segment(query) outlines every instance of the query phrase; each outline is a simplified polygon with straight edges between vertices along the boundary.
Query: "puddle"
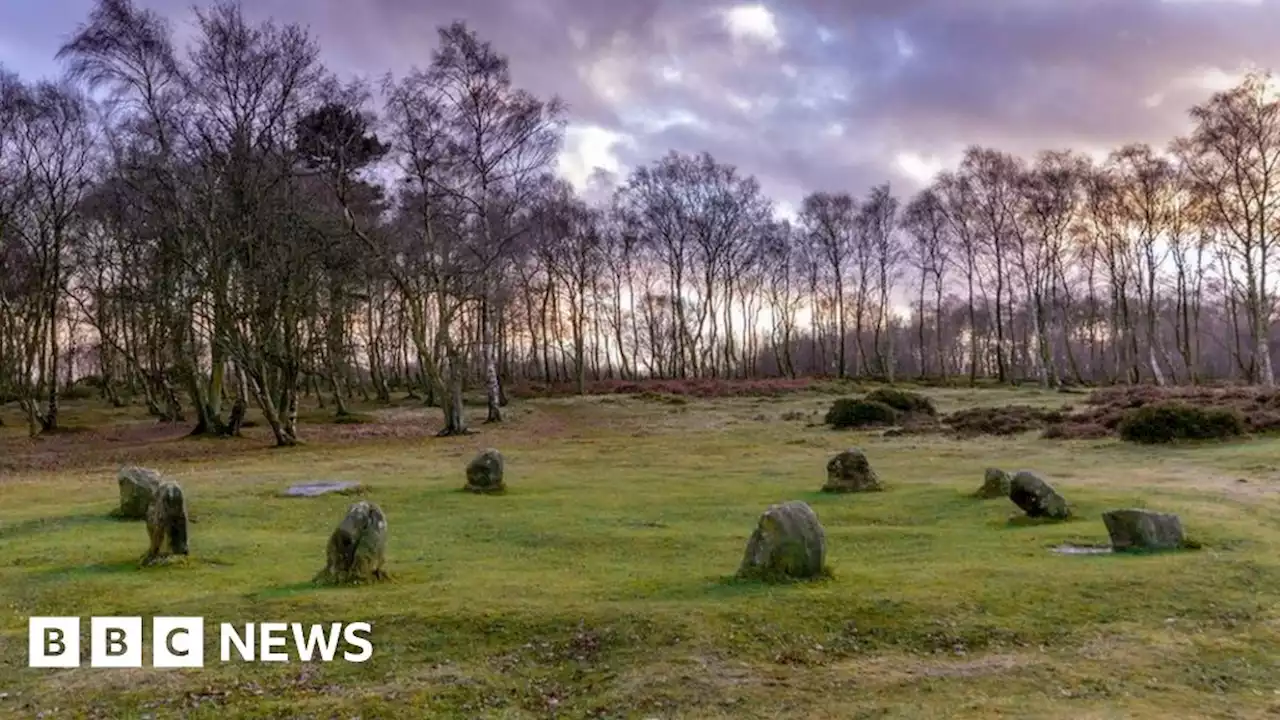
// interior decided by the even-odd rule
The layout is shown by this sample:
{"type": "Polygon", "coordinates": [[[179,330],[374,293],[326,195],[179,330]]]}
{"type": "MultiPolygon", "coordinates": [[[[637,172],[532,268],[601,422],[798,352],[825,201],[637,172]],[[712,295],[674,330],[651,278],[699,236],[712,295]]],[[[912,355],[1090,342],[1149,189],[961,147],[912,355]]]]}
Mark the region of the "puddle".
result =
{"type": "Polygon", "coordinates": [[[1092,555],[1111,554],[1114,550],[1109,546],[1098,546],[1067,544],[1051,547],[1052,552],[1065,555],[1092,555]]]}

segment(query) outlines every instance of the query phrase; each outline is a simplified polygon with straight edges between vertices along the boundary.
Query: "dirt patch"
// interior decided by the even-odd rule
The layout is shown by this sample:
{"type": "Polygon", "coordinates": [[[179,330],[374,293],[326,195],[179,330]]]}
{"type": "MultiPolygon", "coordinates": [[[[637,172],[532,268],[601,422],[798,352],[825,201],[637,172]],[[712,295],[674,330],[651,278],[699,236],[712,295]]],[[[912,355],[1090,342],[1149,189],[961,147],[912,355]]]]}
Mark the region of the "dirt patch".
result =
{"type": "Polygon", "coordinates": [[[1045,662],[1044,657],[1031,654],[1002,653],[989,655],[948,658],[924,658],[913,656],[899,656],[850,661],[834,665],[832,670],[855,672],[859,677],[877,684],[887,684],[910,681],[917,678],[935,678],[942,679],[983,677],[1025,670],[1045,662]]]}
{"type": "MultiPolygon", "coordinates": [[[[828,392],[849,391],[850,385],[811,378],[734,379],[705,378],[678,380],[639,380],[635,381],[609,380],[587,382],[585,395],[611,395],[684,396],[702,398],[744,397],[778,397],[807,391],[828,392]]],[[[521,399],[567,397],[578,395],[576,383],[525,383],[509,388],[510,397],[521,399]]]]}
{"type": "MultiPolygon", "coordinates": [[[[190,437],[191,425],[187,423],[168,423],[146,420],[109,424],[70,434],[56,433],[30,438],[15,433],[0,437],[0,478],[21,473],[56,472],[104,466],[134,464],[172,464],[177,462],[211,460],[274,451],[274,440],[269,428],[263,424],[243,429],[241,438],[190,437]]],[[[375,409],[361,424],[300,423],[299,430],[303,443],[330,446],[394,440],[427,440],[435,437],[442,425],[439,411],[432,407],[375,409]]],[[[509,413],[508,423],[485,426],[485,433],[518,442],[522,439],[559,437],[567,432],[567,422],[549,409],[524,407],[517,413],[509,413]]]]}
{"type": "MultiPolygon", "coordinates": [[[[1125,468],[1124,473],[1124,486],[1194,491],[1220,495],[1239,500],[1256,500],[1274,496],[1280,492],[1280,477],[1248,479],[1235,475],[1225,475],[1206,471],[1200,468],[1181,469],[1165,466],[1155,468],[1125,468]]],[[[1100,473],[1096,475],[1084,474],[1072,475],[1070,482],[1074,485],[1086,485],[1115,488],[1117,483],[1113,474],[1100,473]]]]}
{"type": "Polygon", "coordinates": [[[641,666],[624,675],[619,684],[623,696],[642,692],[642,688],[676,680],[685,684],[697,683],[704,692],[724,693],[747,687],[764,687],[802,682],[807,685],[818,683],[822,685],[838,684],[852,676],[868,687],[883,687],[910,683],[922,678],[941,679],[977,678],[1024,671],[1045,662],[1043,656],[1007,653],[979,656],[926,658],[896,655],[853,659],[818,665],[756,664],[702,656],[641,666]]]}
{"type": "Polygon", "coordinates": [[[1001,674],[1016,669],[1024,668],[1030,664],[1025,657],[1014,655],[994,655],[970,660],[950,662],[921,663],[921,667],[908,669],[911,674],[934,678],[970,678],[1001,674]]]}

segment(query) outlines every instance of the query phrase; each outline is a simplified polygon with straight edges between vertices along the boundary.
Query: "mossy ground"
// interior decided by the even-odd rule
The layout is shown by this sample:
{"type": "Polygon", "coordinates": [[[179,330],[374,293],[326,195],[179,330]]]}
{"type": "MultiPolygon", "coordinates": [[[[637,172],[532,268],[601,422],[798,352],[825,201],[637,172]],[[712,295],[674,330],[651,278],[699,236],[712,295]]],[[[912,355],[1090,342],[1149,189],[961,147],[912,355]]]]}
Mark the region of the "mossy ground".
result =
{"type": "MultiPolygon", "coordinates": [[[[245,440],[189,440],[176,435],[119,447],[103,440],[99,460],[81,448],[74,463],[51,460],[0,469],[0,716],[57,717],[666,718],[1265,718],[1280,708],[1280,439],[1256,439],[1193,447],[1141,448],[1113,440],[1045,441],[1030,435],[965,440],[834,431],[818,426],[832,397],[798,393],[775,399],[693,399],[679,406],[621,397],[517,401],[503,426],[479,425],[475,436],[430,438],[433,410],[359,408],[376,421],[337,441],[310,426],[312,443],[290,450],[268,450],[258,428],[245,440]],[[212,622],[373,622],[374,657],[366,664],[220,664],[216,636],[206,637],[208,664],[201,670],[26,669],[28,615],[200,615],[212,622]],[[388,515],[388,582],[362,587],[316,588],[309,581],[324,564],[325,543],[352,497],[278,498],[291,482],[358,479],[388,515]],[[731,580],[761,510],[785,500],[806,500],[825,524],[832,578],[775,586],[731,580]],[[142,524],[107,517],[118,498],[113,470],[125,454],[182,482],[192,514],[190,559],[139,570],[147,539],[142,524]],[[1179,514],[1198,551],[1145,555],[1062,556],[1049,551],[1054,544],[1106,542],[1101,512],[1117,507],[1148,507],[1179,514]],[[1039,471],[1074,506],[1071,522],[1011,524],[1012,503],[971,497],[991,466],[1039,471]],[[881,494],[821,494],[827,458],[848,446],[862,446],[887,487],[881,494]],[[504,452],[508,492],[493,497],[461,493],[467,460],[487,446],[504,452]],[[421,436],[407,437],[391,423],[419,423],[421,436]]],[[[1013,390],[925,390],[944,411],[981,404],[1061,405],[1063,395],[1013,390]]],[[[0,432],[0,453],[40,460],[45,446],[23,440],[11,412],[0,432]]],[[[75,424],[121,422],[137,415],[74,405],[67,412],[75,424]]]]}

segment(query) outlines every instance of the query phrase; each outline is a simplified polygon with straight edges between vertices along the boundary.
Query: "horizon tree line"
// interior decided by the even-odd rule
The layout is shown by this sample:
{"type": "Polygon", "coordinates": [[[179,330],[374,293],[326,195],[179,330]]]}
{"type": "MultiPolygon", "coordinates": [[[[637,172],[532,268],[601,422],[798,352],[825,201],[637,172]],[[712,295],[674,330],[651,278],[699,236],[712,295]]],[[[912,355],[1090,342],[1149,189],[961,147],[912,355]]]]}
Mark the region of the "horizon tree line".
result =
{"type": "Polygon", "coordinates": [[[180,52],[165,17],[124,0],[101,0],[58,54],[67,69],[62,79],[29,82],[0,69],[0,400],[18,403],[32,436],[58,429],[60,398],[86,379],[112,405],[140,402],[158,419],[192,423],[193,434],[236,435],[250,405],[259,407],[279,446],[298,443],[298,398],[309,393],[344,417],[353,399],[386,403],[403,392],[441,410],[444,434],[467,433],[464,391],[483,387],[489,422],[500,422],[512,384],[569,384],[582,394],[598,379],[824,377],[1066,384],[1234,382],[1273,386],[1274,244],[1280,229],[1280,104],[1270,73],[1256,72],[1190,110],[1191,131],[1162,148],[1126,144],[1101,162],[1066,148],[1024,159],[994,148],[970,146],[960,163],[908,198],[883,183],[860,193],[834,188],[813,190],[788,220],[754,178],[706,153],[670,153],[628,173],[606,202],[589,203],[553,172],[569,111],[557,98],[538,98],[515,85],[507,58],[460,21],[443,26],[428,65],[375,85],[345,81],[324,67],[317,42],[300,25],[250,21],[236,2],[197,9],[195,40],[180,52]]]}

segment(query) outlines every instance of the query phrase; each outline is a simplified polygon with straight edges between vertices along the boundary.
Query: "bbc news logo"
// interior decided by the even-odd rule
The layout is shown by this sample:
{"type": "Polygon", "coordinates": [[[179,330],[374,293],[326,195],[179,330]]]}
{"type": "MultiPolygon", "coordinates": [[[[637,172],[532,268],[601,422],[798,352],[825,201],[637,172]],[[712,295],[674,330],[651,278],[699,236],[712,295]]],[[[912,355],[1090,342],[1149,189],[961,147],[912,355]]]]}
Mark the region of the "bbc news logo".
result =
{"type": "MultiPolygon", "coordinates": [[[[236,656],[240,661],[288,663],[294,657],[303,662],[331,662],[340,656],[345,662],[362,663],[371,658],[374,650],[369,638],[372,626],[368,622],[313,624],[267,622],[243,624],[222,623],[218,626],[221,663],[232,662],[236,656]],[[293,655],[287,650],[292,639],[293,655]]],[[[143,668],[144,621],[142,617],[91,617],[89,626],[90,668],[143,668]]],[[[205,666],[205,623],[202,617],[154,617],[151,626],[151,666],[157,668],[196,668],[205,666]]],[[[30,617],[29,622],[29,668],[75,668],[81,665],[81,617],[30,617]]]]}

